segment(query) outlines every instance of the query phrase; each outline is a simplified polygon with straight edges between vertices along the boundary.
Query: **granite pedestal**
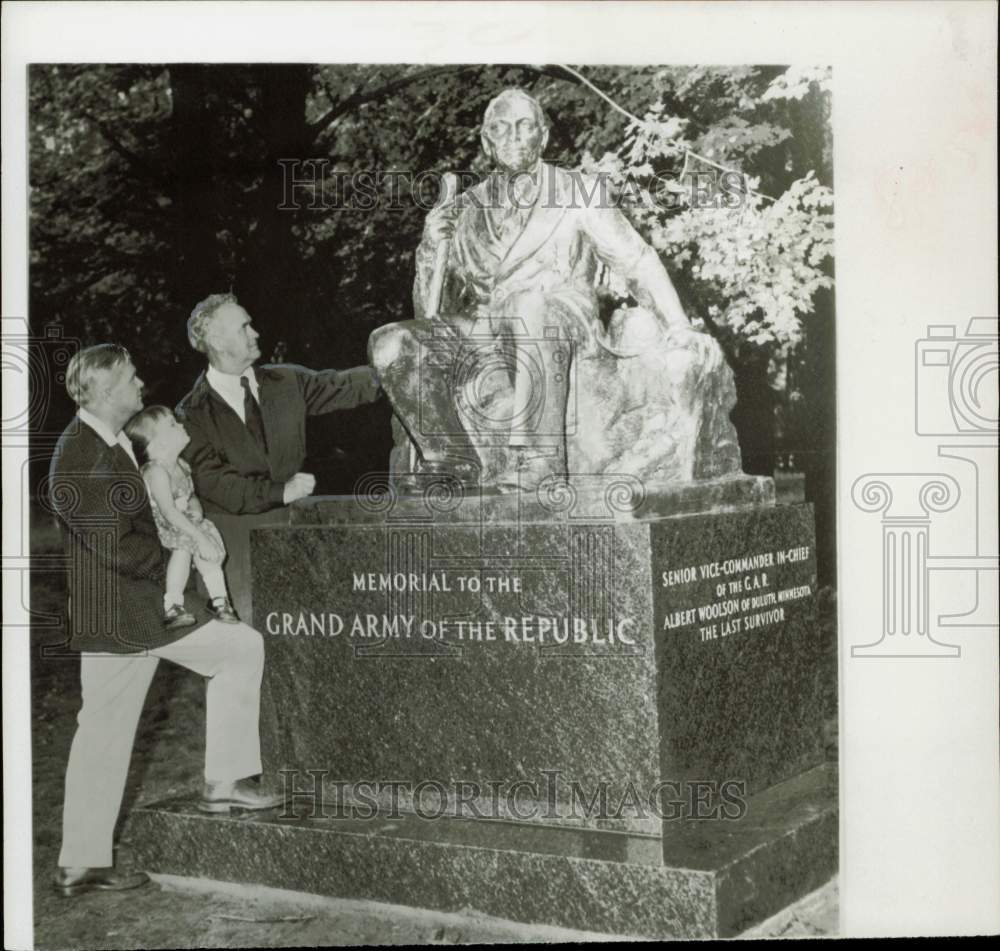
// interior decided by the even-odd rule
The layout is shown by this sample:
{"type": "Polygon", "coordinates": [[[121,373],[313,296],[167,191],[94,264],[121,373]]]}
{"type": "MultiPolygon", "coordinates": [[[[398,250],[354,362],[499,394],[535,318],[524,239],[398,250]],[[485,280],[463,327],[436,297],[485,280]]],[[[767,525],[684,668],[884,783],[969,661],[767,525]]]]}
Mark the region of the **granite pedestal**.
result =
{"type": "Polygon", "coordinates": [[[822,761],[823,651],[814,617],[815,563],[811,507],[774,505],[771,480],[743,476],[667,489],[592,490],[585,486],[546,495],[469,495],[439,486],[414,499],[376,491],[364,497],[316,499],[293,507],[291,524],[253,532],[254,625],[265,634],[267,658],[262,730],[266,770],[285,784],[285,810],[224,820],[201,817],[185,799],[138,809],[131,815],[132,837],[145,868],[449,910],[468,908],[510,919],[650,937],[710,937],[736,934],[823,883],[836,871],[836,781],[822,761]]]}

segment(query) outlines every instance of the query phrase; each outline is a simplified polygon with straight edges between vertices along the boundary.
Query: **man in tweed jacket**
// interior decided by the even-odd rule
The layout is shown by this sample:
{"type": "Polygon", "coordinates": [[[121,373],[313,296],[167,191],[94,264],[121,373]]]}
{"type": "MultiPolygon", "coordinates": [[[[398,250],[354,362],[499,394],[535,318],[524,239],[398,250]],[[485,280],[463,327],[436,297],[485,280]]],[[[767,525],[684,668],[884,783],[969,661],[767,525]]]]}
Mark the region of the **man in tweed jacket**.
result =
{"type": "Polygon", "coordinates": [[[105,343],[82,350],[72,358],[67,370],[67,389],[80,409],[57,443],[50,469],[49,498],[60,522],[69,563],[69,647],[81,653],[82,704],[67,766],[61,851],[54,883],[57,893],[67,897],[93,890],[119,890],[140,886],[149,880],[144,874],[114,868],[112,833],[119,812],[136,728],[145,697],[160,658],[175,662],[207,677],[205,785],[200,807],[207,812],[269,808],[281,803],[248,780],[261,772],[258,719],[264,655],[261,634],[244,624],[229,624],[207,619],[205,610],[189,604],[200,624],[183,632],[164,628],[162,609],[165,575],[165,551],[160,545],[148,497],[122,426],[142,405],[142,384],[125,349],[105,343]]]}

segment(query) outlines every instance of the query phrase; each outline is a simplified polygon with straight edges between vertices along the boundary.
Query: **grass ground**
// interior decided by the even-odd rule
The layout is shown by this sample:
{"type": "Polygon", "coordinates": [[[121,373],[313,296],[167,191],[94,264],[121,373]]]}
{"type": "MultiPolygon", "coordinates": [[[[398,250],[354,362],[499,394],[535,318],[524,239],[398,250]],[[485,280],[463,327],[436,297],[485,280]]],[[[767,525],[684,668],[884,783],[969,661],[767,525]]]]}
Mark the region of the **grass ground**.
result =
{"type": "MultiPolygon", "coordinates": [[[[40,646],[61,641],[58,628],[33,631],[31,677],[35,943],[41,950],[223,947],[227,948],[371,944],[431,944],[587,940],[587,934],[518,924],[472,915],[454,915],[260,889],[163,877],[136,893],[92,894],[69,900],[57,898],[48,886],[58,858],[64,773],[80,698],[77,660],[40,658],[40,646]]],[[[140,725],[131,765],[123,814],[137,801],[154,801],[195,787],[200,783],[204,738],[204,685],[201,677],[164,662],[153,681],[140,725]]],[[[756,937],[830,934],[836,932],[837,887],[831,884],[753,930],[756,937]]],[[[64,597],[60,575],[37,573],[31,580],[32,611],[58,612],[64,597]]],[[[32,552],[38,554],[58,552],[60,543],[53,523],[36,517],[32,530],[32,552]]],[[[821,618],[835,662],[836,636],[834,600],[831,592],[821,592],[821,618]]],[[[836,683],[829,685],[826,730],[829,756],[836,757],[836,683]]],[[[787,499],[793,497],[796,485],[786,479],[778,491],[787,499]]],[[[119,861],[129,862],[130,843],[119,842],[119,861]]]]}

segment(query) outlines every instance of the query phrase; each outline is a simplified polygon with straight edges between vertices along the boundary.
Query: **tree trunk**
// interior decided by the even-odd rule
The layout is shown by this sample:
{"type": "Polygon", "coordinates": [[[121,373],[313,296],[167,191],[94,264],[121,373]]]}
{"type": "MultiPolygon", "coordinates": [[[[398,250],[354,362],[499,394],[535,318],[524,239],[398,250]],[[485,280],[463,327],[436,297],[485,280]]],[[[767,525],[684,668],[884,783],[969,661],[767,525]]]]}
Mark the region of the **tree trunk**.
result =
{"type": "Polygon", "coordinates": [[[837,585],[836,546],[836,385],[834,295],[831,290],[822,289],[815,296],[815,312],[805,320],[806,331],[802,358],[800,387],[805,410],[801,449],[796,447],[796,458],[805,476],[805,499],[815,505],[817,548],[817,571],[819,585],[837,585]]]}
{"type": "Polygon", "coordinates": [[[218,190],[213,180],[220,166],[219,148],[220,132],[209,94],[214,87],[212,77],[213,65],[176,64],[170,66],[172,111],[169,135],[171,173],[174,186],[172,195],[173,231],[172,252],[174,256],[171,295],[178,305],[178,319],[185,319],[195,304],[209,294],[229,290],[224,265],[216,236],[219,225],[218,190]]]}
{"type": "Polygon", "coordinates": [[[734,374],[737,396],[737,404],[731,415],[739,440],[744,473],[773,476],[776,462],[775,425],[775,395],[768,381],[768,356],[759,350],[744,350],[735,361],[734,374]]]}
{"type": "Polygon", "coordinates": [[[292,228],[301,215],[311,214],[299,191],[298,200],[304,207],[302,211],[281,210],[284,182],[279,158],[303,160],[313,157],[310,153],[311,132],[306,121],[306,99],[312,84],[312,68],[303,64],[262,64],[248,70],[248,83],[257,90],[259,106],[255,118],[262,137],[262,152],[260,160],[261,182],[254,193],[250,213],[253,224],[246,252],[237,273],[237,292],[261,333],[263,358],[268,359],[279,342],[286,344],[288,358],[296,362],[310,363],[310,326],[319,315],[304,313],[306,294],[304,269],[292,228]]]}

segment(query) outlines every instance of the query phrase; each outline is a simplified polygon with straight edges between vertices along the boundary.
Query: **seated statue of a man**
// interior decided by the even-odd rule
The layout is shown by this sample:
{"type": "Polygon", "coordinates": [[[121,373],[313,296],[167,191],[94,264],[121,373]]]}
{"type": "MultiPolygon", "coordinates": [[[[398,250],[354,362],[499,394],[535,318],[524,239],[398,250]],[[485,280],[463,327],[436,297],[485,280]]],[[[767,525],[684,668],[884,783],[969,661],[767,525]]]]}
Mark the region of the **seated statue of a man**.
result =
{"type": "Polygon", "coordinates": [[[487,105],[481,130],[482,147],[496,169],[484,182],[443,202],[429,212],[416,256],[415,320],[383,326],[371,334],[369,356],[394,407],[397,442],[393,467],[397,471],[462,474],[477,473],[481,482],[499,487],[532,487],[548,477],[567,478],[566,415],[576,361],[595,347],[602,334],[595,281],[599,263],[625,278],[636,301],[655,316],[669,347],[689,350],[693,362],[711,374],[723,360],[715,340],[693,329],[661,260],[608,197],[581,177],[541,161],[549,136],[548,121],[537,100],[519,89],[506,89],[487,105]]]}

